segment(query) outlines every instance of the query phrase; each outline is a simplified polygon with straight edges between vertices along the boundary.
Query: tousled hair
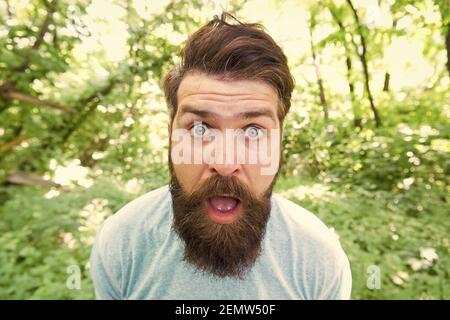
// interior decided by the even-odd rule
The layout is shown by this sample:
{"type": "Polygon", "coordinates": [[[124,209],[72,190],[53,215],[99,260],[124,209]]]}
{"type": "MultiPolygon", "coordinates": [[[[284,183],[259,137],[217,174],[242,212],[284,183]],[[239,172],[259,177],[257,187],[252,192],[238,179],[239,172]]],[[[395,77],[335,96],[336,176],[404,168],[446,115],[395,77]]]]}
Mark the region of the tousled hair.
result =
{"type": "Polygon", "coordinates": [[[171,69],[164,79],[163,87],[172,122],[176,114],[178,105],[177,98],[178,89],[183,78],[190,72],[198,72],[218,77],[224,80],[257,80],[268,84],[274,88],[278,95],[279,103],[277,115],[281,124],[291,106],[291,96],[295,83],[288,66],[287,59],[282,50],[271,37],[264,31],[264,27],[260,24],[254,23],[243,23],[228,13],[222,13],[221,17],[217,16],[189,37],[181,53],[181,64],[171,69]]]}

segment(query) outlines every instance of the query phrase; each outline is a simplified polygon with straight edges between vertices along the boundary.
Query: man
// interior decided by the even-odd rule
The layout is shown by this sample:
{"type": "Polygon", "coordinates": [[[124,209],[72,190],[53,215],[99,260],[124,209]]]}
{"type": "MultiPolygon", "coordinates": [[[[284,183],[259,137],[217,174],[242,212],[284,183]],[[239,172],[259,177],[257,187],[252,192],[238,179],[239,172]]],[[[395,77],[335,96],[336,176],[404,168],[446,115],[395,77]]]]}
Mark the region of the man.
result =
{"type": "Polygon", "coordinates": [[[98,233],[91,255],[90,266],[97,299],[349,299],[351,289],[351,278],[348,260],[334,234],[316,217],[301,207],[272,193],[281,162],[281,146],[283,122],[289,108],[294,82],[281,49],[260,25],[242,23],[224,13],[201,28],[189,38],[182,52],[182,63],[167,74],[164,83],[164,90],[171,117],[169,128],[170,141],[169,164],[171,180],[169,185],[148,193],[133,201],[107,220],[98,233]]]}

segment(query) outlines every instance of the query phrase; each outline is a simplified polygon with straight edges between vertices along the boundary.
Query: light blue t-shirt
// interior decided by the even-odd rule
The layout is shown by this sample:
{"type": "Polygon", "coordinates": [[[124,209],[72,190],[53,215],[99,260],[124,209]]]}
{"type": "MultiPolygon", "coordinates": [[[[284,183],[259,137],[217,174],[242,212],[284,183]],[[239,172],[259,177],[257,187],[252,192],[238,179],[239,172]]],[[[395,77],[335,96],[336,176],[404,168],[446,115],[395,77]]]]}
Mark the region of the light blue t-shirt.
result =
{"type": "Polygon", "coordinates": [[[197,271],[195,267],[183,260],[184,243],[172,228],[172,206],[171,195],[167,185],[135,199],[105,221],[98,233],[90,256],[90,269],[97,299],[345,299],[349,299],[351,290],[351,274],[348,260],[340,245],[336,234],[327,228],[316,216],[294,203],[275,194],[271,198],[271,213],[262,245],[262,251],[255,264],[243,280],[232,278],[221,278],[197,271]]]}

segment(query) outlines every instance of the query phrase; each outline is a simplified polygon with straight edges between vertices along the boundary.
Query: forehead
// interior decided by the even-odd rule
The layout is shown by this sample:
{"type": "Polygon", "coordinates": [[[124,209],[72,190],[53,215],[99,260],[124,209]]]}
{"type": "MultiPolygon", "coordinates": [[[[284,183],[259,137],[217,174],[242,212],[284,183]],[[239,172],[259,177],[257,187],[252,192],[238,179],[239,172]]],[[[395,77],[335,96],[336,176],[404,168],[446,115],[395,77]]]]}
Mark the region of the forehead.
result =
{"type": "Polygon", "coordinates": [[[225,80],[212,76],[200,73],[194,73],[186,75],[180,84],[177,96],[180,111],[186,105],[197,107],[205,107],[221,113],[230,113],[246,111],[250,111],[255,108],[263,107],[272,109],[276,115],[278,104],[278,96],[275,90],[269,85],[261,81],[249,80],[225,80]]]}

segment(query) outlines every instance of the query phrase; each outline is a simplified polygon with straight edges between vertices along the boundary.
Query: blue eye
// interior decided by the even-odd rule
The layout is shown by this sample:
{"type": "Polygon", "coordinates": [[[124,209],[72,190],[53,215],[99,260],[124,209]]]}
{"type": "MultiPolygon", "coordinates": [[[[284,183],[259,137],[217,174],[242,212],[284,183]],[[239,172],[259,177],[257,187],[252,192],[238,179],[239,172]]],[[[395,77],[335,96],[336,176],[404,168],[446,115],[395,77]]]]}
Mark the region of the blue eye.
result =
{"type": "Polygon", "coordinates": [[[251,140],[256,140],[261,138],[265,133],[263,129],[253,125],[251,125],[246,128],[244,133],[247,138],[251,140]]]}
{"type": "Polygon", "coordinates": [[[207,126],[204,124],[200,122],[195,122],[195,123],[191,129],[191,131],[195,137],[201,138],[207,135],[209,130],[207,126]]]}

